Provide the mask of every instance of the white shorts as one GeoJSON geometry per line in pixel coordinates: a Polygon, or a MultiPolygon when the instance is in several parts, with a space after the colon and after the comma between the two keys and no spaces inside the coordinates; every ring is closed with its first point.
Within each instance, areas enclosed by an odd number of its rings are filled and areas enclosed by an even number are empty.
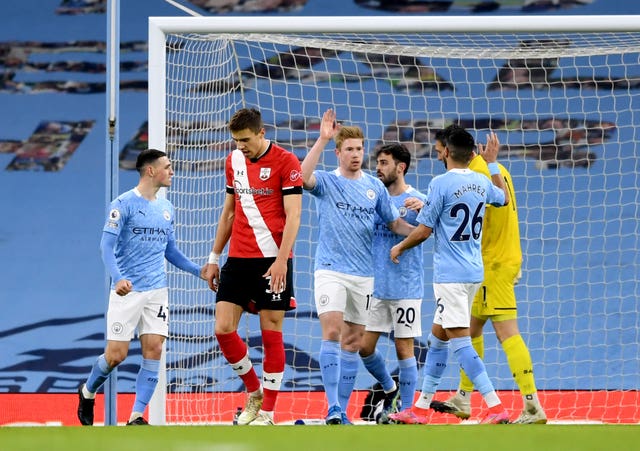
{"type": "Polygon", "coordinates": [[[373,289],[373,278],[350,275],[328,270],[317,270],[314,274],[314,292],[315,304],[318,315],[332,311],[342,312],[344,321],[360,325],[366,325],[368,316],[368,309],[373,289]]]}
{"type": "Polygon", "coordinates": [[[434,324],[440,324],[444,329],[455,328],[466,328],[470,327],[470,311],[473,300],[477,291],[482,283],[434,283],[433,286],[435,297],[437,303],[434,316],[434,324]]]}
{"type": "Polygon", "coordinates": [[[110,293],[107,317],[107,340],[118,341],[129,341],[133,338],[136,328],[139,336],[146,334],[154,334],[168,337],[168,322],[169,318],[168,301],[168,288],[162,288],[143,292],[131,292],[125,296],[118,296],[113,289],[110,293]]]}
{"type": "Polygon", "coordinates": [[[366,330],[368,331],[386,333],[393,331],[396,338],[414,338],[422,335],[421,320],[421,309],[422,299],[382,300],[374,297],[371,302],[366,330]]]}

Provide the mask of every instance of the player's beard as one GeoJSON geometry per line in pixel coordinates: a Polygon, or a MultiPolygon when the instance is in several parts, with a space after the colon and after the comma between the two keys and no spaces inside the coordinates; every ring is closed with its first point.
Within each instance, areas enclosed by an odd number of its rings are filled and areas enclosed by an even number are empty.
{"type": "Polygon", "coordinates": [[[378,173],[378,178],[383,182],[384,186],[388,188],[390,186],[397,181],[397,176],[394,174],[388,175],[390,176],[385,176],[384,174],[378,173]]]}

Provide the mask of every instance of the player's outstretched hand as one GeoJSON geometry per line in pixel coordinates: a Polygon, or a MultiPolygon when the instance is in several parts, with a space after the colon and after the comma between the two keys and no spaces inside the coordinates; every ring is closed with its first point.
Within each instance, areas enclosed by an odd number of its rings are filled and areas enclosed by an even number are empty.
{"type": "Polygon", "coordinates": [[[333,139],[338,133],[341,127],[341,126],[336,120],[336,114],[334,110],[330,108],[331,109],[326,110],[322,117],[320,129],[320,137],[328,140],[333,139]]]}
{"type": "Polygon", "coordinates": [[[491,133],[487,135],[487,143],[484,145],[478,142],[478,152],[484,159],[488,163],[492,163],[497,161],[498,153],[500,145],[499,139],[495,133],[491,131],[491,133]]]}

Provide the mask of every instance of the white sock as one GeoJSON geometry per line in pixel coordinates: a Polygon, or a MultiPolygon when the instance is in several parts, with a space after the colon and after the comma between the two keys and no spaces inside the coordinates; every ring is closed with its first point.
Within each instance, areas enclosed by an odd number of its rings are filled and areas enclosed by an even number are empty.
{"type": "Polygon", "coordinates": [[[130,418],[129,417],[129,422],[130,422],[136,419],[143,416],[143,413],[139,412],[132,412],[130,418]]]}
{"type": "Polygon", "coordinates": [[[433,398],[434,394],[432,393],[421,392],[420,396],[417,400],[414,405],[419,408],[424,409],[428,409],[430,408],[430,404],[433,398]]]}
{"type": "Polygon", "coordinates": [[[87,388],[86,389],[86,384],[83,384],[82,389],[82,393],[84,398],[87,399],[95,399],[96,394],[94,393],[89,392],[87,388]]]}
{"type": "Polygon", "coordinates": [[[525,406],[533,406],[537,408],[541,408],[541,407],[537,393],[537,392],[532,394],[527,395],[523,395],[523,401],[525,406]]]}
{"type": "Polygon", "coordinates": [[[501,402],[496,392],[495,391],[491,391],[491,392],[484,394],[483,397],[488,407],[491,408],[493,407],[501,404],[501,402]]]}
{"type": "Polygon", "coordinates": [[[465,400],[470,400],[471,394],[471,392],[468,392],[464,390],[459,389],[456,394],[459,397],[464,399],[465,400]]]}
{"type": "Polygon", "coordinates": [[[397,388],[397,386],[394,380],[394,384],[392,389],[388,391],[383,392],[386,394],[388,394],[394,392],[397,388]]]}

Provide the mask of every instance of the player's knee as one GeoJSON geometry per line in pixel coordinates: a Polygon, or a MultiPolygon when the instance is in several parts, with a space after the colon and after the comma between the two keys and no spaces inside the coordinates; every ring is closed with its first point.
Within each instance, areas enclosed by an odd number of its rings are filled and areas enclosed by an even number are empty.
{"type": "Polygon", "coordinates": [[[128,355],[129,343],[125,342],[108,341],[104,354],[105,360],[110,368],[114,368],[124,361],[128,355]]]}
{"type": "Polygon", "coordinates": [[[359,352],[361,345],[361,338],[356,335],[350,335],[342,337],[341,345],[342,349],[352,352],[359,352]]]}
{"type": "Polygon", "coordinates": [[[322,335],[322,336],[324,340],[341,342],[341,337],[340,330],[336,328],[337,329],[329,328],[324,328],[322,335]]]}
{"type": "Polygon", "coordinates": [[[372,353],[369,349],[360,348],[359,353],[359,354],[361,358],[365,358],[369,357],[372,353]]]}
{"type": "Polygon", "coordinates": [[[214,332],[216,336],[217,337],[221,335],[224,335],[229,334],[235,331],[236,329],[230,324],[225,324],[221,322],[216,322],[215,326],[214,327],[214,332]]]}
{"type": "Polygon", "coordinates": [[[126,359],[127,355],[127,351],[118,350],[105,353],[105,359],[107,363],[110,368],[115,368],[126,359]]]}
{"type": "Polygon", "coordinates": [[[143,357],[148,359],[157,360],[161,359],[162,351],[162,344],[161,340],[160,342],[153,342],[148,344],[143,351],[143,357]]]}
{"type": "Polygon", "coordinates": [[[413,357],[415,357],[415,353],[413,340],[407,342],[405,341],[396,340],[396,355],[399,360],[404,360],[413,357]]]}

